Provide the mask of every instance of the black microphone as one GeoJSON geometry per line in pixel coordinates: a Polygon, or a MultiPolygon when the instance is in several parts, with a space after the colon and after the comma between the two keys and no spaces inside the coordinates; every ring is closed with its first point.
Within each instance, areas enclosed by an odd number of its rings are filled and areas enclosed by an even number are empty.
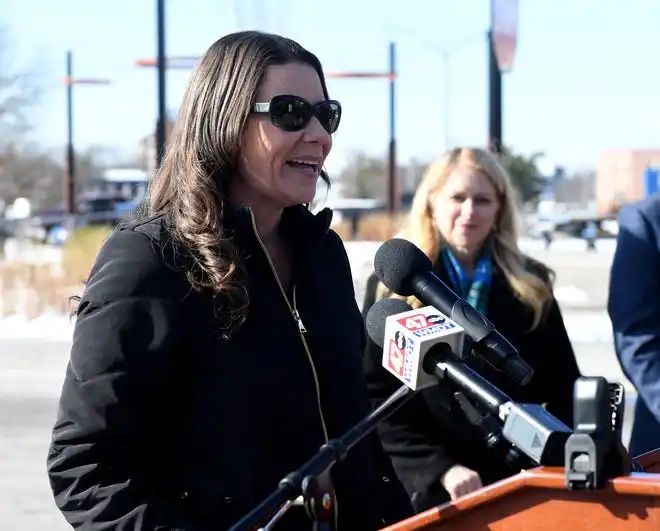
{"type": "Polygon", "coordinates": [[[533,369],[522,359],[513,345],[495,329],[491,322],[477,310],[455,293],[432,272],[432,264],[428,257],[416,246],[408,240],[396,238],[384,242],[376,253],[374,260],[375,273],[381,282],[389,289],[401,296],[415,296],[425,304],[433,306],[463,328],[465,332],[474,342],[471,349],[497,370],[503,371],[511,380],[521,385],[526,385],[534,374],[533,369]]]}
{"type": "MultiPolygon", "coordinates": [[[[492,414],[488,421],[490,425],[479,425],[487,445],[501,454],[507,462],[518,464],[529,459],[535,463],[551,466],[563,466],[565,459],[564,450],[566,442],[572,430],[538,404],[519,404],[463,362],[457,359],[456,346],[461,344],[457,339],[465,333],[462,328],[445,317],[437,319],[439,311],[431,305],[415,311],[402,300],[384,299],[371,306],[367,316],[367,332],[371,340],[383,350],[382,367],[402,382],[416,391],[437,384],[439,380],[447,383],[475,401],[484,410],[492,414]],[[496,417],[504,424],[499,428],[496,417]],[[494,436],[500,440],[489,441],[494,436]],[[502,438],[509,442],[504,445],[502,438]],[[511,451],[510,445],[516,449],[511,451]]],[[[466,417],[481,424],[481,419],[477,420],[468,410],[466,417]]]]}

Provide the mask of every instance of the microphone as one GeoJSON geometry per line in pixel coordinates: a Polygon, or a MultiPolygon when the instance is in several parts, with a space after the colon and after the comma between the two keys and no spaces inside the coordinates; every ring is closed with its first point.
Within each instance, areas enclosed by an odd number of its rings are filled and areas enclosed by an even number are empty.
{"type": "Polygon", "coordinates": [[[533,370],[519,355],[515,347],[499,333],[488,319],[455,293],[432,272],[432,264],[428,257],[416,246],[407,240],[395,238],[384,242],[375,254],[374,267],[376,275],[385,286],[396,294],[407,297],[413,295],[423,302],[438,309],[456,324],[461,326],[465,333],[475,342],[471,347],[474,352],[496,369],[503,372],[514,382],[521,385],[526,385],[533,375],[533,370]]]}
{"type": "Polygon", "coordinates": [[[495,416],[503,423],[501,434],[511,444],[535,463],[550,466],[564,466],[564,445],[573,431],[538,404],[519,404],[460,360],[454,349],[462,347],[463,328],[430,305],[414,311],[405,301],[393,299],[383,299],[372,306],[366,316],[367,332],[372,341],[383,348],[382,366],[391,374],[415,391],[437,384],[438,380],[448,382],[495,416]]]}

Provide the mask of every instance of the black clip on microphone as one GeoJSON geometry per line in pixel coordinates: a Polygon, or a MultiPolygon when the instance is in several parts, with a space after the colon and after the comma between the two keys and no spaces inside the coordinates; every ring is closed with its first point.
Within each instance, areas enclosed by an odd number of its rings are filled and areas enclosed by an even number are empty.
{"type": "Polygon", "coordinates": [[[525,469],[538,466],[528,458],[522,454],[510,443],[503,436],[500,424],[494,415],[489,412],[482,414],[462,392],[456,391],[453,396],[464,413],[466,418],[481,436],[484,441],[489,452],[498,457],[502,458],[508,466],[515,470],[525,469]]]}

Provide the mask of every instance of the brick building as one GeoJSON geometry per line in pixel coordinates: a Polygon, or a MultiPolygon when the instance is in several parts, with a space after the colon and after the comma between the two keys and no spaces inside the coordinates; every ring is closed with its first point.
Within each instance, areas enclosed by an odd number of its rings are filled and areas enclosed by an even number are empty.
{"type": "Polygon", "coordinates": [[[599,155],[596,170],[596,200],[599,213],[606,213],[619,206],[642,199],[645,195],[644,178],[644,172],[647,167],[660,167],[660,149],[640,150],[618,149],[602,151],[599,155]]]}

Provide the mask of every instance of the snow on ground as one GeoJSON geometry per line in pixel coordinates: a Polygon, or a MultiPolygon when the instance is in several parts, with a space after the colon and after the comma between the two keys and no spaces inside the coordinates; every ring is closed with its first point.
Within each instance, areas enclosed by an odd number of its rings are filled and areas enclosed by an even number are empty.
{"type": "MultiPolygon", "coordinates": [[[[353,270],[367,266],[371,267],[375,253],[383,242],[350,241],[345,244],[353,270]]],[[[572,252],[580,252],[585,250],[585,242],[579,239],[566,238],[554,241],[549,251],[553,253],[572,252]]],[[[542,251],[545,247],[544,242],[540,240],[524,238],[519,241],[520,248],[525,252],[542,251]]],[[[616,247],[616,240],[612,239],[606,239],[596,241],[596,252],[606,254],[613,254],[616,247]]]]}
{"type": "MultiPolygon", "coordinates": [[[[70,340],[72,336],[74,321],[64,315],[50,312],[33,319],[29,319],[19,314],[10,315],[0,319],[0,338],[14,339],[27,338],[35,339],[70,340]]],[[[604,311],[574,311],[564,309],[564,317],[569,334],[574,341],[587,343],[594,342],[611,342],[611,325],[604,311]]],[[[364,282],[373,269],[373,257],[382,242],[347,242],[346,247],[355,280],[356,295],[359,305],[362,301],[364,282]]],[[[59,249],[51,247],[42,247],[41,249],[31,248],[24,249],[10,248],[5,258],[26,258],[34,262],[56,263],[59,249]]],[[[555,290],[555,294],[560,304],[572,307],[588,303],[588,295],[576,286],[566,286],[558,285],[555,290]]],[[[580,240],[567,239],[554,242],[551,252],[558,253],[565,251],[572,252],[585,250],[585,243],[580,240]]],[[[523,249],[527,251],[543,250],[543,241],[525,239],[520,242],[523,249]]],[[[615,243],[613,240],[601,240],[597,242],[597,251],[608,254],[613,252],[615,243]]]]}
{"type": "Polygon", "coordinates": [[[27,241],[21,241],[14,239],[8,239],[4,242],[3,249],[4,254],[0,253],[0,258],[7,262],[18,262],[34,264],[60,264],[62,259],[62,248],[57,246],[35,244],[27,241]]]}
{"type": "MultiPolygon", "coordinates": [[[[0,320],[0,339],[35,339],[71,341],[75,321],[64,315],[53,313],[48,313],[33,319],[29,319],[19,315],[10,315],[0,320]]],[[[604,312],[564,311],[565,324],[570,337],[574,342],[589,343],[607,343],[612,341],[612,333],[610,321],[604,312]]]]}
{"type": "Polygon", "coordinates": [[[0,319],[0,340],[5,339],[31,339],[65,341],[71,341],[75,322],[67,316],[52,312],[48,312],[36,318],[32,319],[16,314],[10,315],[0,319]]]}

